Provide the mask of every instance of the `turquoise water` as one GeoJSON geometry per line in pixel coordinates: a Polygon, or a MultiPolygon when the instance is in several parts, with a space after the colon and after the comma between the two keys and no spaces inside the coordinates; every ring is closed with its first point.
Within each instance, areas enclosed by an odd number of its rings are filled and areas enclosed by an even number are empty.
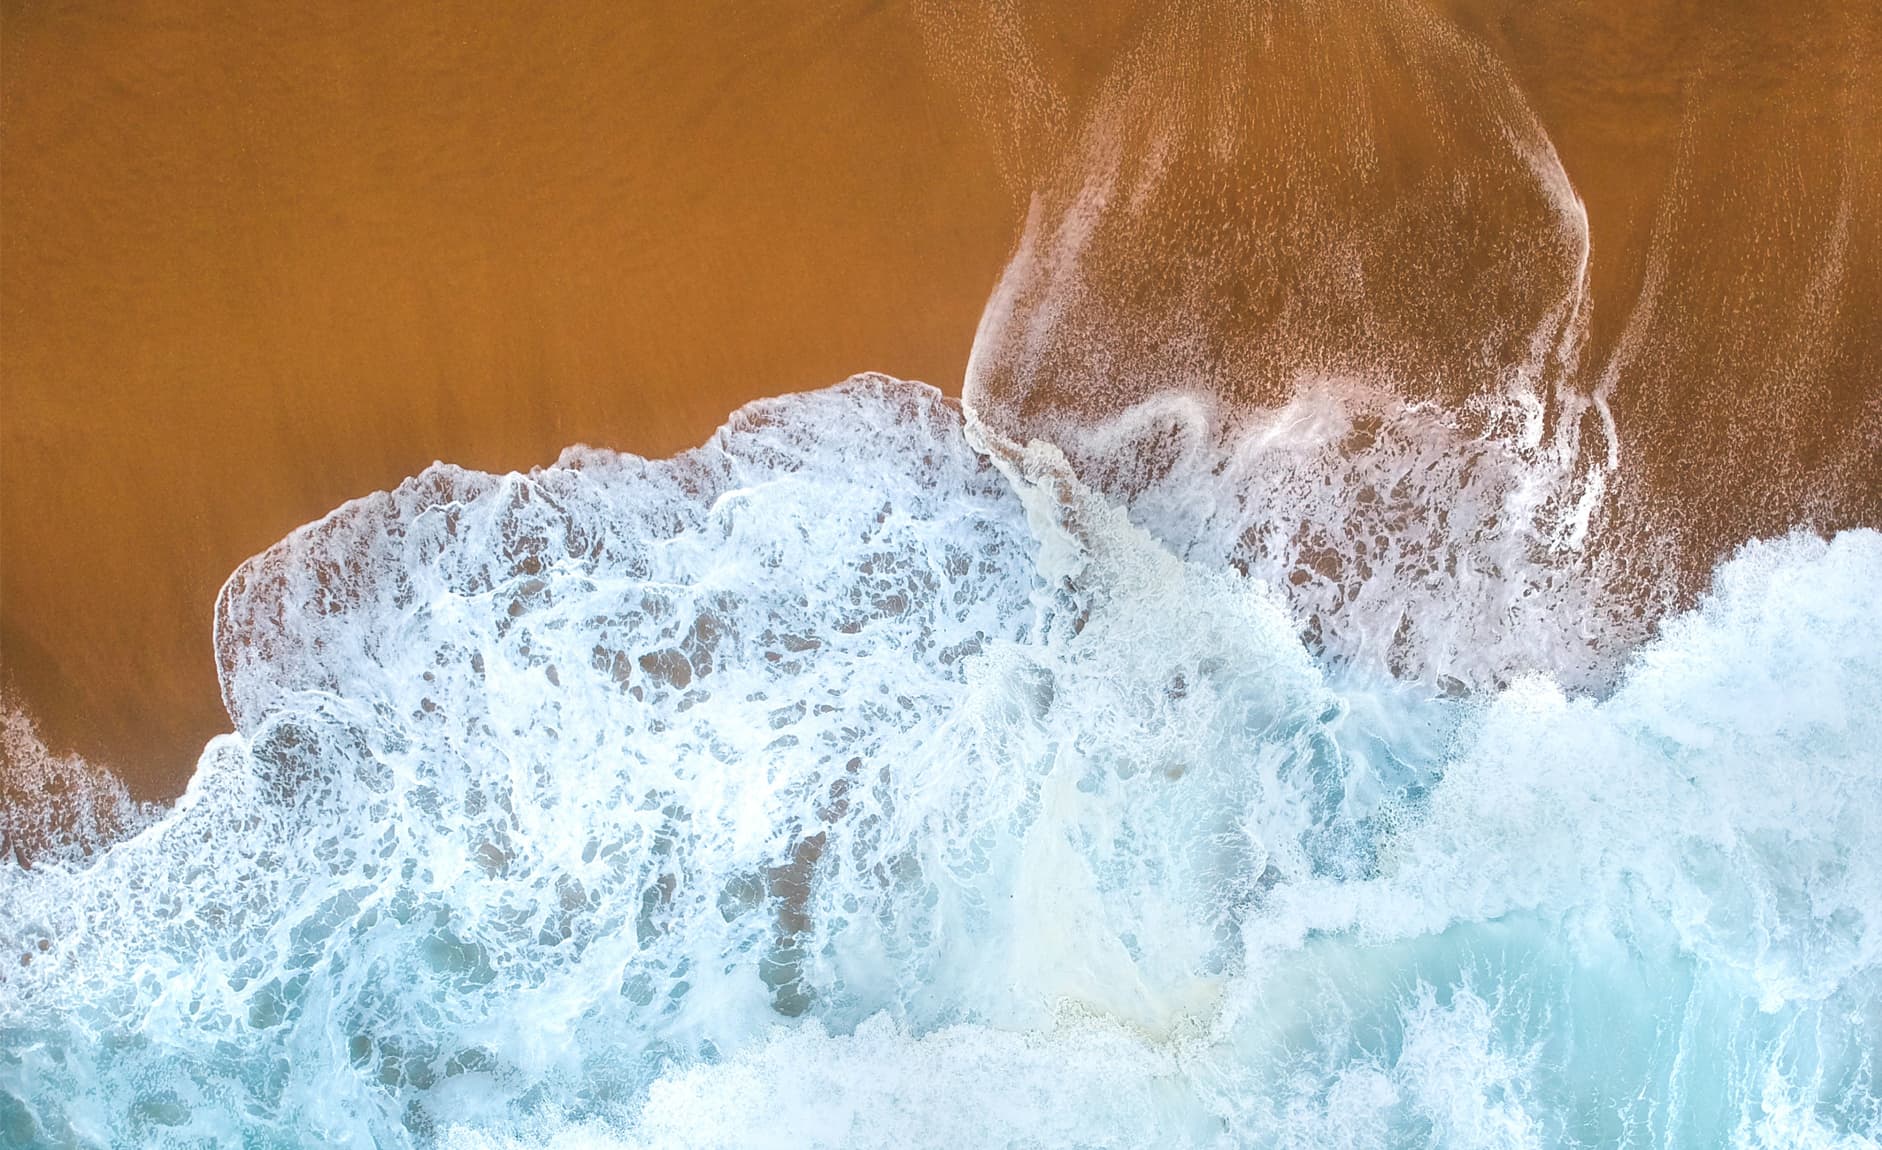
{"type": "Polygon", "coordinates": [[[0,1143],[68,1146],[684,1146],[1869,1147],[1882,1133],[1882,689],[1882,534],[1755,542],[1720,566],[1709,598],[1672,619],[1599,690],[1535,669],[1464,689],[1304,644],[1286,589],[1161,541],[1073,480],[1047,448],[992,464],[956,411],[925,387],[869,378],[746,409],[706,448],[657,462],[579,449],[534,476],[487,476],[443,465],[306,527],[232,576],[218,611],[217,645],[234,732],[208,745],[186,797],[136,835],[93,854],[0,873],[0,1143]]]}

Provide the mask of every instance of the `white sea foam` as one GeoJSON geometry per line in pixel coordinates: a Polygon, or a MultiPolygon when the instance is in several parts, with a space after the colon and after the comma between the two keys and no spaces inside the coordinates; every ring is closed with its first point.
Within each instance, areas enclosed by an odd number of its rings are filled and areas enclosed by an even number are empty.
{"type": "Polygon", "coordinates": [[[1354,378],[1301,379],[1290,402],[1272,409],[1233,411],[1203,394],[1165,393],[1095,423],[1069,418],[1046,422],[1050,442],[1064,445],[1076,471],[1174,552],[1198,563],[1233,566],[1277,590],[1315,653],[1366,674],[1420,682],[1439,691],[1497,687],[1535,670],[1579,690],[1603,687],[1660,610],[1641,595],[1665,597],[1672,583],[1631,574],[1615,549],[1598,546],[1591,528],[1605,513],[1608,478],[1618,464],[1611,432],[1584,437],[1582,424],[1601,429],[1598,398],[1560,397],[1549,421],[1525,395],[1481,400],[1464,414],[1434,403],[1411,403],[1354,378]]]}
{"type": "Polygon", "coordinates": [[[1882,1044],[1882,619],[1882,535],[1757,543],[1720,568],[1715,595],[1641,649],[1607,696],[1580,696],[1539,675],[1459,698],[1308,652],[1289,596],[1206,554],[1182,556],[1083,485],[1055,448],[1004,443],[921,386],[865,376],[833,390],[754,404],[702,449],[662,463],[579,449],[532,476],[485,476],[442,465],[301,530],[230,578],[217,617],[224,690],[237,731],[212,743],[177,808],[109,851],[0,873],[0,1137],[24,1144],[830,1146],[947,1145],[1873,1146],[1882,1122],[1871,1052],[1882,1044]]]}
{"type": "Polygon", "coordinates": [[[46,746],[32,717],[18,701],[0,693],[0,858],[17,866],[79,864],[115,840],[129,835],[156,817],[152,805],[135,802],[119,779],[76,755],[55,753],[46,746]]]}

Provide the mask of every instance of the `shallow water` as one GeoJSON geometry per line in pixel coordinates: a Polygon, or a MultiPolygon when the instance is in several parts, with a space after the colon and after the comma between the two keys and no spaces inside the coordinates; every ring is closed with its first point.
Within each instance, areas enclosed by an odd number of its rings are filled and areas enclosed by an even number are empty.
{"type": "Polygon", "coordinates": [[[1292,600],[1227,565],[1182,560],[1075,478],[1054,448],[1003,445],[926,387],[866,376],[837,388],[749,406],[709,445],[666,462],[581,450],[528,477],[439,467],[300,530],[232,576],[218,608],[218,654],[235,732],[211,742],[181,803],[108,850],[0,872],[0,937],[18,941],[0,982],[0,1129],[13,1143],[69,1145],[693,1145],[1860,1146],[1882,1137],[1872,1053],[1882,1041],[1882,804],[1873,752],[1882,731],[1882,536],[1866,531],[1754,543],[1719,568],[1714,593],[1633,654],[1609,691],[1573,694],[1540,672],[1474,693],[1440,690],[1302,647],[1292,600]]]}

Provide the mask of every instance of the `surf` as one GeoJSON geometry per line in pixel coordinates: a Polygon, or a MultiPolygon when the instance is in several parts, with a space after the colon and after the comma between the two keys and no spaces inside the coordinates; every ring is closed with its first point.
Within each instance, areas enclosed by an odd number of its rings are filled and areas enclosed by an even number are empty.
{"type": "Polygon", "coordinates": [[[443,465],[310,524],[233,574],[217,606],[218,656],[234,731],[209,744],[184,799],[133,835],[87,854],[4,870],[0,936],[17,941],[0,986],[0,1101],[13,1139],[88,1144],[481,1145],[1145,1145],[1858,1145],[1881,1130],[1869,1052],[1879,1045],[1875,746],[1882,681],[1882,537],[1867,531],[1756,542],[1720,566],[1711,595],[1632,653],[1608,690],[1575,690],[1540,672],[1461,694],[1309,649],[1302,605],[1250,572],[1177,554],[1045,443],[1012,444],[925,386],[862,376],[835,388],[746,407],[705,447],[662,461],[579,448],[533,474],[485,475],[443,465]]]}

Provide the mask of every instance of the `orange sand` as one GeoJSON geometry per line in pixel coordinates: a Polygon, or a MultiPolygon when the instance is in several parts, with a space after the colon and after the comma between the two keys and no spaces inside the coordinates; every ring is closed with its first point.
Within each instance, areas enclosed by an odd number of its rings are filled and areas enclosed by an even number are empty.
{"type": "Polygon", "coordinates": [[[8,4],[4,17],[0,278],[0,659],[49,741],[107,759],[147,795],[176,792],[206,737],[226,728],[214,679],[209,622],[216,589],[236,563],[346,499],[392,485],[439,457],[483,469],[528,469],[576,440],[660,455],[697,443],[748,399],[826,385],[865,368],[957,385],[980,308],[1007,251],[1013,211],[982,136],[928,76],[916,24],[880,9],[777,9],[752,26],[745,6],[577,4],[548,19],[476,3],[440,6],[8,4]]]}
{"type": "MultiPolygon", "coordinates": [[[[210,649],[211,602],[228,571],[299,524],[443,458],[484,469],[529,468],[576,440],[659,455],[699,442],[738,404],[876,369],[958,390],[977,320],[1037,188],[1064,187],[1079,131],[1115,114],[1146,139],[1172,114],[1216,115],[1242,98],[1240,130],[1314,179],[1345,161],[1300,149],[1379,119],[1378,187],[1308,217],[1369,222],[1464,137],[1407,142],[1391,128],[1420,110],[1308,100],[1293,83],[1371,77],[1412,101],[1457,95],[1408,66],[1401,43],[1502,69],[1546,131],[1589,214],[1591,333],[1575,386],[1624,381],[1611,398],[1631,455],[1630,506],[1679,510],[1684,564],[1697,565],[1748,534],[1882,519],[1882,65],[1882,20],[1871,0],[1706,5],[1679,0],[1393,0],[1359,8],[1207,4],[1172,18],[1160,4],[611,4],[504,10],[482,3],[289,5],[3,1],[0,30],[0,673],[40,722],[48,743],[107,761],[147,797],[177,793],[206,737],[224,729],[210,649]],[[1368,19],[1389,9],[1417,34],[1374,46],[1368,19]],[[1196,45],[1193,57],[1145,60],[1146,44],[1196,45]]],[[[1474,297],[1428,268],[1475,274],[1509,252],[1427,229],[1377,308],[1423,370],[1474,339],[1474,297]]],[[[1234,197],[1176,171],[1154,250],[1093,271],[1114,299],[1150,303],[1234,197]]],[[[1271,308],[1289,268],[1227,269],[1236,300],[1271,308]]],[[[1259,326],[1234,305],[1216,317],[1238,339],[1259,326]]],[[[1075,403],[1084,379],[1053,381],[1075,403]]]]}

